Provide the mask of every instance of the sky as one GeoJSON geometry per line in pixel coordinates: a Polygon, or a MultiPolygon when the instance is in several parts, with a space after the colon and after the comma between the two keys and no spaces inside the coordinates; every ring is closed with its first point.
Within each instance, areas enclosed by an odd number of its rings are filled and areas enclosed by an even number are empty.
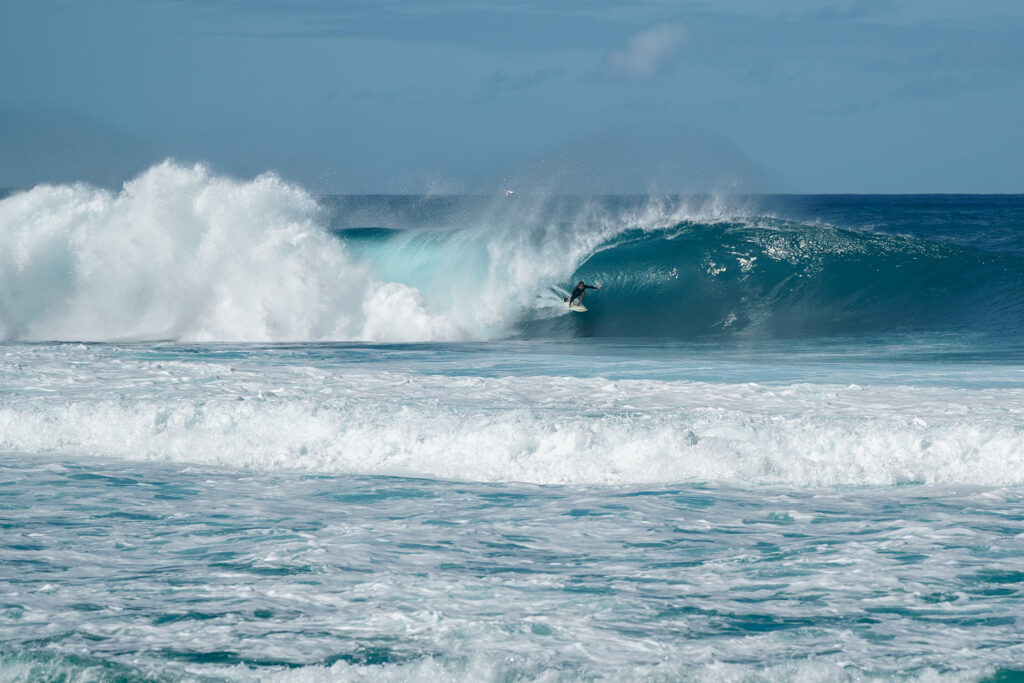
{"type": "Polygon", "coordinates": [[[1019,0],[738,0],[609,2],[605,0],[478,0],[0,0],[0,188],[78,181],[114,187],[163,159],[206,163],[218,172],[245,178],[271,171],[316,193],[490,193],[504,190],[580,193],[1019,193],[1024,191],[1024,6],[1019,0]]]}

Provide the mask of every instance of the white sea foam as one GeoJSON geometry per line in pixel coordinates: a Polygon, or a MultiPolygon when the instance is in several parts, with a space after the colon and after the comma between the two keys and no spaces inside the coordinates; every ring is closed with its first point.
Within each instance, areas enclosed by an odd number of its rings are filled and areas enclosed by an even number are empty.
{"type": "Polygon", "coordinates": [[[69,371],[62,365],[32,368],[27,356],[4,366],[13,390],[0,405],[0,447],[4,450],[179,461],[240,468],[396,475],[479,481],[517,481],[547,484],[616,484],[646,482],[718,481],[750,484],[838,485],[924,483],[1024,484],[1024,390],[878,385],[724,383],[538,376],[479,377],[438,375],[345,366],[266,365],[258,356],[236,363],[136,362],[87,354],[91,361],[69,371]]]}
{"type": "Polygon", "coordinates": [[[454,339],[469,335],[441,311],[429,310],[419,293],[399,283],[380,282],[366,265],[354,262],[341,243],[324,230],[316,203],[308,194],[268,174],[246,183],[212,175],[204,166],[186,167],[167,161],[125,185],[120,194],[87,186],[41,186],[0,201],[0,238],[6,246],[0,253],[0,339],[116,340],[120,339],[263,340],[372,339],[384,341],[454,339]]]}

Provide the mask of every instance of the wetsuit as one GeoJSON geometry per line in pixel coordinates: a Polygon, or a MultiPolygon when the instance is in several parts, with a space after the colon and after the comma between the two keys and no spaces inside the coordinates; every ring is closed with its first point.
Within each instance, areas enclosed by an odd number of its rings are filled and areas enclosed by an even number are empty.
{"type": "Polygon", "coordinates": [[[599,287],[582,284],[575,287],[570,296],[568,300],[567,300],[570,306],[572,305],[576,298],[583,299],[585,289],[597,289],[599,287]]]}

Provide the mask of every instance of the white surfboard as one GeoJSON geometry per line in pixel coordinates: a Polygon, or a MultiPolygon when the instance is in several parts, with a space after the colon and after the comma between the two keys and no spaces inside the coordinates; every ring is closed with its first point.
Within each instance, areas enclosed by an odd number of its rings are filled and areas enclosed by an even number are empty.
{"type": "Polygon", "coordinates": [[[588,309],[583,305],[579,303],[574,303],[570,305],[568,302],[564,302],[568,308],[572,311],[577,312],[586,312],[588,309]]]}

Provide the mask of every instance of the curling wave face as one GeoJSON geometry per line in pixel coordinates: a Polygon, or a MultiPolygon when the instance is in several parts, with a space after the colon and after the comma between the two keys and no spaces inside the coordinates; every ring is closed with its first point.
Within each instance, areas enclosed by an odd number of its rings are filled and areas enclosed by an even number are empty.
{"type": "Polygon", "coordinates": [[[685,339],[706,336],[775,339],[914,331],[991,331],[1010,335],[1024,327],[1024,259],[1017,255],[909,238],[764,218],[709,223],[686,222],[654,233],[628,232],[587,260],[573,276],[606,283],[606,289],[592,299],[589,333],[599,336],[659,336],[685,339]]]}

